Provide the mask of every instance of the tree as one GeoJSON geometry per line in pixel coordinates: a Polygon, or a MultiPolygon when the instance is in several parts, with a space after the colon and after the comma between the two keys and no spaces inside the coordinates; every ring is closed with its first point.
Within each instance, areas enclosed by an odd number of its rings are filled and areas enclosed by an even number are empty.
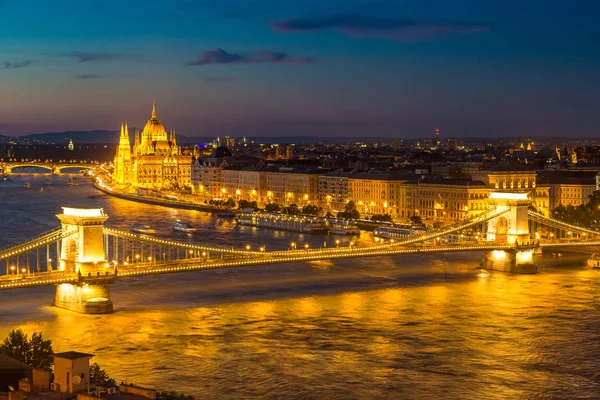
{"type": "Polygon", "coordinates": [[[238,201],[238,208],[240,209],[249,208],[250,206],[250,202],[242,199],[238,201]]]}
{"type": "Polygon", "coordinates": [[[235,202],[232,198],[228,198],[226,202],[224,204],[226,207],[231,208],[235,207],[235,202]]]}
{"type": "Polygon", "coordinates": [[[410,220],[412,224],[422,226],[420,225],[424,225],[423,224],[421,216],[417,215],[414,215],[410,217],[410,220]]]}
{"type": "Polygon", "coordinates": [[[300,213],[300,210],[296,204],[292,204],[282,209],[282,213],[290,215],[296,215],[300,213]]]}
{"type": "Polygon", "coordinates": [[[53,356],[52,342],[43,338],[42,333],[34,332],[30,341],[27,335],[20,329],[11,331],[0,347],[0,353],[12,358],[19,360],[35,368],[46,369],[51,369],[53,364],[53,356]]]}
{"type": "Polygon", "coordinates": [[[325,214],[325,218],[332,218],[335,216],[329,211],[325,214]]]}
{"type": "Polygon", "coordinates": [[[270,213],[277,212],[279,212],[281,209],[279,205],[271,202],[271,203],[266,204],[265,210],[270,213]]]}
{"type": "Polygon", "coordinates": [[[90,366],[90,381],[98,385],[107,386],[116,386],[117,384],[116,380],[110,377],[107,372],[100,367],[96,362],[90,366]]]}
{"type": "Polygon", "coordinates": [[[392,222],[393,220],[393,219],[390,214],[376,214],[370,217],[372,221],[387,222],[392,222]]]}
{"type": "Polygon", "coordinates": [[[338,213],[338,217],[340,218],[349,219],[358,219],[360,218],[360,214],[358,210],[356,208],[354,201],[350,201],[346,203],[344,211],[338,213]]]}
{"type": "Polygon", "coordinates": [[[310,205],[310,204],[303,207],[301,212],[302,214],[313,215],[318,215],[322,210],[322,208],[315,205],[310,205]]]}

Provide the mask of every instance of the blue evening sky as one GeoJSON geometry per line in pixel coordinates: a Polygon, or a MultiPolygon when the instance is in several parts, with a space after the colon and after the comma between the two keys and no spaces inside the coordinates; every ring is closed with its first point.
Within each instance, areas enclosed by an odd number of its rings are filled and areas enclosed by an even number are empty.
{"type": "Polygon", "coordinates": [[[301,0],[0,0],[0,134],[7,135],[69,130],[116,129],[124,119],[132,126],[142,126],[149,117],[152,98],[156,98],[159,120],[182,135],[281,136],[302,135],[427,137],[439,126],[442,136],[595,136],[600,98],[600,25],[598,21],[600,2],[589,0],[301,0]]]}

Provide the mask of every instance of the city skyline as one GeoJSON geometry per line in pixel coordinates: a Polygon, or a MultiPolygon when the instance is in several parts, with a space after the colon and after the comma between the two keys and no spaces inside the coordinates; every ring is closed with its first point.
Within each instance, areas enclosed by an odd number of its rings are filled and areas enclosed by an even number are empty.
{"type": "Polygon", "coordinates": [[[545,136],[592,136],[598,119],[595,114],[600,86],[594,77],[600,58],[593,39],[600,29],[593,23],[599,5],[569,4],[563,1],[497,2],[478,4],[468,1],[383,1],[313,2],[239,1],[91,2],[84,5],[68,0],[56,2],[0,0],[0,38],[0,77],[5,95],[0,97],[0,134],[13,135],[74,130],[117,129],[122,119],[140,127],[149,117],[148,108],[155,97],[162,122],[183,136],[347,136],[430,137],[438,126],[444,137],[545,136]]]}

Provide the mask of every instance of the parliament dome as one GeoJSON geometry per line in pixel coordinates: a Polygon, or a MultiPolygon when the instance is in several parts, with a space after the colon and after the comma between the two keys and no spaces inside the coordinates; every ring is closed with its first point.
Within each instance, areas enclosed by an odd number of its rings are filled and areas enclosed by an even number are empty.
{"type": "Polygon", "coordinates": [[[151,119],[149,119],[144,128],[142,134],[143,137],[147,138],[151,141],[164,141],[168,140],[167,133],[165,128],[162,124],[157,118],[156,113],[156,107],[154,101],[153,104],[151,119]]]}

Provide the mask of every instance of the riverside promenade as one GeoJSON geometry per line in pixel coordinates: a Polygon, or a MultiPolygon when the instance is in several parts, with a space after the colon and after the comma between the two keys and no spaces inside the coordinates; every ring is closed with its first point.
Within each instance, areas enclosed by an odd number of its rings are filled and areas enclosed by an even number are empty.
{"type": "Polygon", "coordinates": [[[105,194],[119,198],[136,202],[173,208],[210,212],[218,212],[227,210],[227,208],[214,206],[191,201],[181,200],[175,200],[164,198],[150,196],[146,196],[126,193],[115,190],[107,186],[100,185],[98,182],[94,182],[93,185],[95,189],[105,194]]]}

